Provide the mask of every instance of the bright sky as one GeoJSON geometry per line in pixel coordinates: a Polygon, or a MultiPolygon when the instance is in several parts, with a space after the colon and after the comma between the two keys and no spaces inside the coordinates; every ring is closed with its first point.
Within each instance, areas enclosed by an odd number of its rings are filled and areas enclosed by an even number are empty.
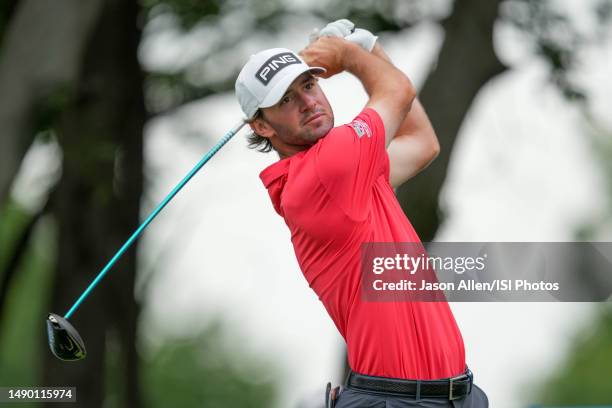
{"type": "MultiPolygon", "coordinates": [[[[338,368],[342,354],[342,340],[315,295],[310,291],[295,261],[287,227],[273,209],[257,174],[276,159],[274,154],[266,155],[247,150],[243,132],[219,152],[152,224],[142,240],[141,265],[144,270],[154,269],[145,316],[156,334],[175,335],[189,333],[221,315],[231,330],[227,342],[275,359],[283,375],[284,387],[279,406],[294,406],[300,398],[314,393],[320,400],[326,381],[342,382],[338,368]]],[[[554,89],[545,83],[545,67],[530,55],[523,42],[508,28],[498,27],[495,40],[501,57],[514,68],[482,89],[460,132],[442,201],[449,215],[437,239],[449,241],[555,241],[572,240],[574,228],[604,212],[606,203],[604,182],[592,154],[579,116],[559,98],[554,89]]],[[[494,408],[519,408],[527,405],[519,388],[553,369],[577,331],[585,326],[594,305],[550,303],[504,304],[456,304],[451,305],[464,337],[468,363],[474,372],[477,383],[487,392],[494,408]]],[[[159,202],[202,156],[242,115],[232,94],[222,94],[188,106],[172,116],[150,122],[146,136],[147,180],[146,211],[159,202]]],[[[420,85],[444,35],[436,26],[424,24],[394,39],[382,37],[381,42],[397,65],[420,85]]],[[[589,51],[580,75],[587,83],[598,113],[611,112],[612,41],[606,48],[589,51]]],[[[337,124],[350,120],[367,100],[357,80],[344,74],[322,82],[336,114],[337,124]]],[[[300,49],[311,27],[305,22],[293,26],[290,33],[270,45],[300,49]]],[[[178,58],[175,49],[169,51],[165,42],[166,52],[150,44],[143,57],[153,59],[156,52],[178,58]]],[[[15,194],[27,197],[27,188],[17,188],[15,194]]]]}

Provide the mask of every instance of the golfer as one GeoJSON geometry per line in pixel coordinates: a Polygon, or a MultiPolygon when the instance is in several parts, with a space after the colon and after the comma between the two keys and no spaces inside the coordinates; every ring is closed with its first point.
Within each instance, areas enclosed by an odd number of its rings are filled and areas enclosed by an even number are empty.
{"type": "Polygon", "coordinates": [[[275,151],[281,159],[263,170],[260,175],[276,210],[288,225],[298,263],[311,288],[316,292],[346,342],[351,372],[343,389],[336,388],[326,396],[327,407],[488,407],[487,396],[473,383],[471,371],[466,366],[463,339],[447,302],[368,302],[361,298],[361,244],[368,242],[420,242],[418,237],[395,197],[393,187],[402,184],[428,165],[438,155],[439,143],[409,79],[392,65],[374,36],[366,30],[355,29],[349,20],[339,20],[326,26],[298,56],[289,49],[275,48],[262,51],[252,56],[242,69],[236,81],[236,96],[253,129],[249,145],[262,151],[275,151]],[[332,109],[317,80],[317,76],[327,78],[346,70],[358,78],[369,96],[366,106],[350,123],[335,127],[332,109]]]}

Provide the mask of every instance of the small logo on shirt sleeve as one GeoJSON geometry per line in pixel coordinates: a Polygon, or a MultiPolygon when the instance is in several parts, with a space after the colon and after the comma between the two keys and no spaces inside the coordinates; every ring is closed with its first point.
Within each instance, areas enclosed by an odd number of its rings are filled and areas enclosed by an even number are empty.
{"type": "Polygon", "coordinates": [[[359,138],[363,136],[371,137],[372,135],[371,131],[367,123],[359,119],[355,119],[349,124],[354,130],[359,138]]]}

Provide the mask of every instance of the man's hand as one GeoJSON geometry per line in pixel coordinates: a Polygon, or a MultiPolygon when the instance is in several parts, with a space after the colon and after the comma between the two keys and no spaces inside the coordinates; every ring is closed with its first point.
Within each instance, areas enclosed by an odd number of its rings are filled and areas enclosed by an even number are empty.
{"type": "Polygon", "coordinates": [[[328,78],[345,70],[345,55],[348,49],[352,47],[357,47],[356,45],[340,38],[334,37],[321,37],[301,51],[299,54],[309,66],[319,66],[324,68],[328,71],[320,75],[324,78],[328,78]]]}
{"type": "Polygon", "coordinates": [[[346,19],[341,19],[327,24],[322,30],[316,29],[312,32],[309,39],[311,43],[315,41],[319,38],[323,36],[336,37],[344,38],[348,36],[352,33],[354,29],[354,24],[350,20],[346,19]]]}
{"type": "Polygon", "coordinates": [[[340,19],[328,24],[320,31],[316,29],[311,33],[310,38],[311,43],[322,37],[339,37],[358,45],[366,51],[371,52],[374,47],[378,37],[373,35],[370,31],[364,29],[356,28],[354,24],[349,19],[340,19]]]}

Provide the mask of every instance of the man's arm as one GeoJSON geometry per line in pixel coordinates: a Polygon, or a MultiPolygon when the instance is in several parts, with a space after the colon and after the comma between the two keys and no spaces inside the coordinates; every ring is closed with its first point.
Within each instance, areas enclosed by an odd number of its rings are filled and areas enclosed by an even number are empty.
{"type": "Polygon", "coordinates": [[[329,77],[345,70],[356,76],[362,83],[369,97],[366,107],[372,108],[380,115],[385,127],[386,143],[387,147],[400,128],[400,125],[409,111],[416,94],[414,87],[406,76],[389,62],[366,51],[357,45],[341,38],[333,37],[321,37],[303,50],[300,54],[309,65],[325,67],[328,71],[322,76],[329,77]]]}
{"type": "Polygon", "coordinates": [[[387,148],[390,164],[390,184],[394,187],[398,187],[427,167],[439,154],[440,148],[436,135],[420,102],[416,98],[413,103],[411,111],[407,114],[396,135],[387,148]]]}
{"type": "MultiPolygon", "coordinates": [[[[393,139],[387,148],[390,162],[390,183],[393,187],[397,187],[407,181],[429,165],[439,154],[440,146],[434,130],[420,102],[415,98],[410,111],[405,117],[393,139]]],[[[372,52],[372,54],[390,63],[391,61],[377,41],[372,52]]]]}

